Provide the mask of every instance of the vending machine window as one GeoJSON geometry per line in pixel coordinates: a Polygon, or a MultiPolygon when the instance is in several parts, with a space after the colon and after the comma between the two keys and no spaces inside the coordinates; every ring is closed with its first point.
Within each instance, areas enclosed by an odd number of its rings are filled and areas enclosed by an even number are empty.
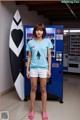
{"type": "Polygon", "coordinates": [[[71,55],[80,56],[80,35],[76,34],[78,35],[70,35],[70,49],[69,54],[71,55]]]}
{"type": "Polygon", "coordinates": [[[67,34],[64,34],[64,54],[69,54],[69,41],[70,37],[69,33],[65,33],[67,34]]]}

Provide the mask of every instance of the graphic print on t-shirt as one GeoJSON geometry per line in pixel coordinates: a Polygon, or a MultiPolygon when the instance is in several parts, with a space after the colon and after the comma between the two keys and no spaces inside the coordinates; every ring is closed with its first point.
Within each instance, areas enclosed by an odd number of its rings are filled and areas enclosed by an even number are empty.
{"type": "Polygon", "coordinates": [[[37,53],[37,59],[41,59],[40,58],[41,55],[39,51],[37,53]]]}

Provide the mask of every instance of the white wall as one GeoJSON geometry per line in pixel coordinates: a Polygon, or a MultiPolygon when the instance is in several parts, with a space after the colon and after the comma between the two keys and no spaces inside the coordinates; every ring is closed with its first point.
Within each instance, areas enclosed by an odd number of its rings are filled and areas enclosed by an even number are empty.
{"type": "Polygon", "coordinates": [[[1,92],[3,92],[13,87],[13,83],[11,71],[10,65],[9,52],[9,36],[10,28],[13,17],[14,14],[17,9],[19,9],[22,19],[23,23],[23,25],[34,25],[39,22],[43,22],[46,25],[50,24],[48,23],[50,22],[46,19],[42,17],[44,16],[39,16],[35,13],[37,12],[31,11],[33,12],[29,12],[27,7],[22,5],[18,6],[16,6],[14,2],[2,2],[1,7],[1,18],[0,16],[1,20],[1,41],[0,39],[1,44],[0,45],[1,45],[0,49],[1,47],[0,60],[1,58],[0,65],[1,69],[0,71],[1,75],[0,82],[1,80],[0,86],[1,84],[0,91],[1,92]]]}

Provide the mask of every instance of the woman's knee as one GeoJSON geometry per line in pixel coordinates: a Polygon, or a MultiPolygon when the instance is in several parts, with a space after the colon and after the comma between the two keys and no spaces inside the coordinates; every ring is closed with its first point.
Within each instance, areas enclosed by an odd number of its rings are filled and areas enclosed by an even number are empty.
{"type": "Polygon", "coordinates": [[[46,87],[41,87],[41,93],[45,93],[46,91],[46,87]]]}
{"type": "Polygon", "coordinates": [[[31,90],[32,92],[36,92],[37,86],[32,86],[31,90]]]}

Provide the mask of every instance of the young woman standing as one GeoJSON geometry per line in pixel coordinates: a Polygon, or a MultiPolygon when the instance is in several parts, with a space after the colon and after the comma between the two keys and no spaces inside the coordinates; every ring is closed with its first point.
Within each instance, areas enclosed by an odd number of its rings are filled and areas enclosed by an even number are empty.
{"type": "Polygon", "coordinates": [[[29,115],[28,113],[28,118],[34,118],[35,112],[35,107],[34,109],[35,104],[36,92],[37,86],[38,76],[40,79],[39,78],[40,82],[40,88],[41,92],[42,104],[42,118],[43,120],[47,120],[48,118],[48,116],[46,112],[46,108],[47,94],[46,90],[47,78],[49,78],[51,75],[51,48],[53,48],[51,41],[49,39],[45,38],[46,34],[46,30],[44,24],[40,23],[36,25],[33,30],[34,39],[30,40],[27,45],[26,51],[28,51],[27,72],[27,74],[26,72],[28,78],[30,78],[31,85],[30,100],[31,109],[29,115]]]}

